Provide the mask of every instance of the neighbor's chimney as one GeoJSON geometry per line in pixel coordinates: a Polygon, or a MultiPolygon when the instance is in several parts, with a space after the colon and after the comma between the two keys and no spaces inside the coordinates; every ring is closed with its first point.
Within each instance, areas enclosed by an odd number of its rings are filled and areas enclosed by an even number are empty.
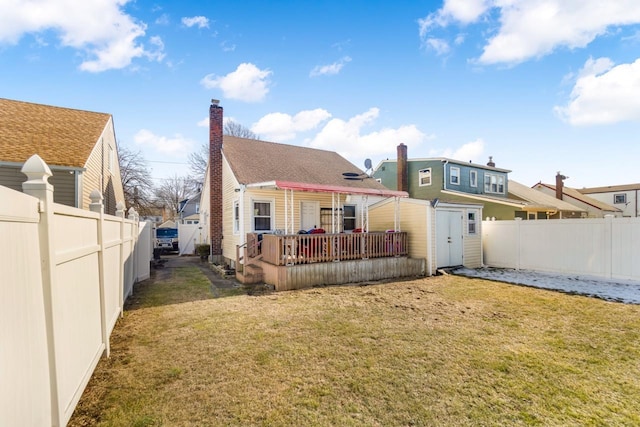
{"type": "Polygon", "coordinates": [[[403,191],[408,192],[408,165],[407,150],[407,146],[401,143],[397,147],[397,191],[403,191]]]}
{"type": "Polygon", "coordinates": [[[558,171],[556,177],[556,198],[560,200],[563,200],[563,187],[564,189],[563,181],[568,178],[569,177],[567,177],[563,175],[558,171]]]}
{"type": "Polygon", "coordinates": [[[209,163],[210,175],[210,225],[211,247],[212,262],[218,263],[222,263],[222,232],[223,228],[222,209],[222,156],[223,134],[223,108],[218,105],[220,101],[211,99],[209,123],[210,131],[209,163]]]}
{"type": "Polygon", "coordinates": [[[487,166],[491,167],[495,167],[496,166],[494,162],[493,163],[493,159],[492,156],[489,156],[489,163],[488,161],[487,166]]]}

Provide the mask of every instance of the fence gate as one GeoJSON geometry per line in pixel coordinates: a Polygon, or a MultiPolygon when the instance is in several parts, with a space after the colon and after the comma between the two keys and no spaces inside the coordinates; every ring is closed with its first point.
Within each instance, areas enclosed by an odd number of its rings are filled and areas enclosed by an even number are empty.
{"type": "Polygon", "coordinates": [[[463,264],[463,212],[454,210],[436,209],[436,248],[437,268],[453,266],[458,266],[463,264]]]}

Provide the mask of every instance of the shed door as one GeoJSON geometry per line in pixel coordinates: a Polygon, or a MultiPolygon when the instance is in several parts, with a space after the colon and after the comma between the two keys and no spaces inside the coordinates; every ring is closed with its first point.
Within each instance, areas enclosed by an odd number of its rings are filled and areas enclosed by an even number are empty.
{"type": "Polygon", "coordinates": [[[436,238],[437,268],[463,265],[463,260],[463,211],[439,210],[436,210],[436,238]]]}

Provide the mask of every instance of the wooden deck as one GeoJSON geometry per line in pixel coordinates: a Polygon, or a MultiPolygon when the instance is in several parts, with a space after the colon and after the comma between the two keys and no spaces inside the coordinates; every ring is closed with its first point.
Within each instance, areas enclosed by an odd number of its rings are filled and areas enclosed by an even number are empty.
{"type": "Polygon", "coordinates": [[[244,283],[257,283],[262,282],[274,285],[276,290],[286,290],[299,289],[313,286],[362,282],[385,279],[424,275],[425,267],[425,260],[408,258],[407,232],[379,232],[374,233],[306,234],[285,235],[265,234],[260,237],[255,233],[248,233],[247,244],[237,253],[238,265],[241,259],[247,264],[237,270],[237,277],[244,283]]]}
{"type": "Polygon", "coordinates": [[[341,261],[404,256],[408,255],[407,236],[405,232],[379,232],[375,233],[308,234],[281,235],[271,234],[264,234],[262,240],[258,246],[263,261],[277,266],[284,265],[288,266],[324,262],[336,262],[341,261]]]}

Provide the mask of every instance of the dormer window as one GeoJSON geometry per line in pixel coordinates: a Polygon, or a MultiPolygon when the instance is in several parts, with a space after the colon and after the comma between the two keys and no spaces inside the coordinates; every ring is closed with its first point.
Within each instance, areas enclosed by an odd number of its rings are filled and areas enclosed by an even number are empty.
{"type": "Polygon", "coordinates": [[[450,170],[450,183],[452,184],[459,185],[460,183],[460,168],[456,167],[451,167],[450,170]]]}
{"type": "Polygon", "coordinates": [[[470,186],[473,187],[477,187],[477,171],[475,170],[471,170],[470,173],[470,186]]]}
{"type": "Polygon", "coordinates": [[[419,170],[419,186],[426,186],[431,185],[431,168],[429,168],[425,169],[419,170]]]}
{"type": "Polygon", "coordinates": [[[505,194],[504,183],[505,185],[505,176],[501,175],[489,173],[485,173],[484,178],[485,193],[505,194]]]}

